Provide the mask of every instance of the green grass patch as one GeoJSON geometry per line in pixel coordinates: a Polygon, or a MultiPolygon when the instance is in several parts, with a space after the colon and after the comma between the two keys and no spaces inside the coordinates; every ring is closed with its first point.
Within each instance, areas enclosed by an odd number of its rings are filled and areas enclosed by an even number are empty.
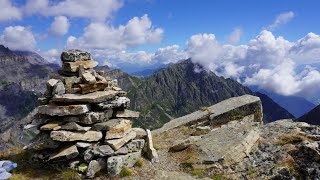
{"type": "Polygon", "coordinates": [[[132,175],[133,174],[133,170],[127,167],[124,167],[121,171],[119,175],[122,177],[127,177],[132,175]]]}
{"type": "Polygon", "coordinates": [[[251,169],[246,172],[247,175],[251,175],[256,173],[260,171],[257,169],[251,169]]]}
{"type": "Polygon", "coordinates": [[[144,164],[144,162],[142,158],[141,158],[137,160],[135,164],[135,166],[140,167],[142,167],[144,164]]]}
{"type": "Polygon", "coordinates": [[[77,172],[78,171],[73,170],[69,168],[67,169],[61,173],[61,176],[63,180],[81,180],[81,178],[77,172]]]}
{"type": "Polygon", "coordinates": [[[202,168],[194,168],[191,172],[192,175],[198,177],[199,178],[203,178],[205,175],[205,170],[202,168]]]}
{"type": "Polygon", "coordinates": [[[231,119],[232,121],[236,120],[240,120],[244,118],[244,116],[242,115],[234,115],[236,116],[232,116],[231,119]]]}

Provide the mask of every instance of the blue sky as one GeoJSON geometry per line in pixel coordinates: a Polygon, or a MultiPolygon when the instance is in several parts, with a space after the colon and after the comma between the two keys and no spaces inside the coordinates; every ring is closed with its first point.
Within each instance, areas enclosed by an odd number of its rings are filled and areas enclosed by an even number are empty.
{"type": "Polygon", "coordinates": [[[0,0],[0,43],[14,50],[22,50],[35,51],[51,62],[59,64],[61,51],[72,48],[77,48],[90,51],[99,64],[125,69],[131,72],[177,62],[182,59],[191,58],[193,62],[199,63],[204,66],[204,70],[210,70],[221,76],[232,78],[248,86],[253,85],[283,95],[296,95],[306,97],[319,97],[320,85],[320,24],[318,23],[320,15],[320,1],[316,0],[303,1],[299,0],[227,0],[221,1],[203,0],[199,1],[193,0],[180,1],[176,0],[52,0],[0,0]]]}

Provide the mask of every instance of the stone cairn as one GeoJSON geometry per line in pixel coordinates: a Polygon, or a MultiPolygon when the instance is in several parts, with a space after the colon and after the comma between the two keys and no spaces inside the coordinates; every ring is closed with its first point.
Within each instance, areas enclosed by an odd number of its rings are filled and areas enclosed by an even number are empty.
{"type": "Polygon", "coordinates": [[[130,103],[130,99],[126,97],[126,92],[122,91],[117,85],[117,81],[104,77],[104,71],[97,72],[93,69],[98,63],[92,59],[90,53],[74,49],[62,53],[61,57],[62,63],[62,68],[57,72],[60,74],[47,81],[47,90],[43,98],[39,98],[40,105],[38,108],[38,114],[31,123],[24,128],[27,129],[37,127],[40,132],[24,149],[30,149],[35,150],[35,159],[40,160],[46,163],[68,164],[70,168],[75,169],[88,178],[93,178],[98,171],[105,169],[108,176],[114,176],[120,173],[123,167],[132,167],[141,156],[143,152],[154,162],[158,161],[157,154],[153,147],[151,134],[149,130],[145,130],[141,128],[132,128],[132,118],[137,118],[139,113],[127,109],[130,103]]]}

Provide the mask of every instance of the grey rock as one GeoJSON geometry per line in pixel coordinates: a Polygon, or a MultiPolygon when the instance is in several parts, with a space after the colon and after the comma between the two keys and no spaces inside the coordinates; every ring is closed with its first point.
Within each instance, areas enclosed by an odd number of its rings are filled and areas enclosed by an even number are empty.
{"type": "Polygon", "coordinates": [[[56,79],[49,79],[47,82],[47,87],[52,88],[60,81],[56,79]]]}
{"type": "Polygon", "coordinates": [[[121,171],[123,167],[132,167],[136,162],[140,157],[141,159],[141,151],[137,152],[135,152],[124,155],[114,156],[108,158],[107,161],[107,171],[109,176],[113,176],[118,175],[121,171]]]}
{"type": "MultiPolygon", "coordinates": [[[[126,97],[117,97],[115,100],[104,102],[97,104],[97,108],[102,109],[108,109],[119,108],[124,109],[129,108],[130,104],[130,99],[126,97]]],[[[118,92],[120,91],[115,91],[118,92]]]]}
{"type": "Polygon", "coordinates": [[[87,148],[93,145],[93,143],[81,142],[77,142],[76,145],[77,147],[82,148],[87,148]]]}
{"type": "Polygon", "coordinates": [[[52,116],[62,116],[75,115],[79,115],[83,114],[87,112],[91,109],[91,106],[89,105],[75,105],[59,106],[52,104],[48,104],[50,105],[43,105],[38,107],[38,113],[52,116]]]}
{"type": "Polygon", "coordinates": [[[149,129],[145,130],[147,131],[147,148],[146,146],[147,151],[146,149],[147,153],[146,151],[148,157],[151,161],[151,162],[155,163],[159,162],[159,157],[157,152],[153,146],[152,135],[150,130],[149,129]]]}
{"type": "Polygon", "coordinates": [[[88,52],[83,51],[76,49],[72,49],[67,51],[62,52],[61,56],[61,60],[64,61],[71,62],[80,61],[91,60],[92,58],[91,59],[91,54],[88,52]]]}
{"type": "Polygon", "coordinates": [[[89,125],[96,123],[103,122],[107,121],[112,117],[113,111],[112,109],[109,109],[102,112],[92,111],[91,111],[83,115],[79,116],[65,116],[63,120],[69,122],[78,122],[82,124],[91,124],[89,125]]]}
{"type": "Polygon", "coordinates": [[[117,111],[116,113],[116,117],[119,118],[138,118],[139,116],[139,112],[129,110],[125,109],[124,111],[117,111]]]}
{"type": "Polygon", "coordinates": [[[80,95],[82,94],[66,94],[59,96],[60,95],[55,95],[52,99],[52,101],[57,102],[75,103],[73,102],[81,103],[99,103],[107,101],[111,99],[112,99],[120,93],[117,91],[110,90],[108,91],[98,91],[86,94],[80,95]]]}
{"type": "Polygon", "coordinates": [[[202,138],[201,136],[190,136],[190,137],[184,140],[179,140],[173,143],[175,144],[173,146],[169,148],[169,151],[174,151],[172,152],[179,151],[183,150],[187,148],[191,145],[194,144],[194,143],[202,138]]]}
{"type": "Polygon", "coordinates": [[[131,129],[132,125],[131,126],[131,121],[129,120],[123,119],[119,119],[121,121],[118,124],[112,127],[106,132],[106,136],[105,139],[112,139],[121,138],[125,136],[127,134],[128,134],[131,129]]]}
{"type": "Polygon", "coordinates": [[[102,133],[100,132],[95,131],[79,132],[74,132],[66,131],[60,130],[62,131],[51,131],[50,136],[53,140],[58,141],[64,141],[62,142],[69,141],[85,141],[90,142],[99,141],[101,138],[102,140],[102,133]]]}
{"type": "Polygon", "coordinates": [[[93,159],[94,155],[92,149],[89,149],[85,150],[85,151],[83,155],[84,160],[87,162],[89,162],[93,159]]]}
{"type": "Polygon", "coordinates": [[[145,144],[145,140],[143,139],[135,139],[133,140],[127,144],[126,144],[125,148],[126,146],[128,150],[128,152],[136,152],[141,150],[141,148],[142,150],[145,144]]]}
{"type": "Polygon", "coordinates": [[[97,123],[92,126],[92,129],[98,131],[108,131],[112,128],[119,124],[121,121],[121,119],[112,119],[110,120],[105,122],[97,123]]]}
{"type": "Polygon", "coordinates": [[[106,140],[106,143],[110,145],[114,150],[118,150],[119,149],[128,142],[136,137],[136,133],[133,131],[131,131],[122,138],[118,139],[106,140]]]}
{"type": "Polygon", "coordinates": [[[96,79],[94,75],[93,75],[89,72],[85,72],[87,73],[82,74],[82,80],[86,83],[91,84],[95,84],[96,83],[96,79]]]}
{"type": "Polygon", "coordinates": [[[67,123],[63,125],[60,126],[60,129],[62,130],[66,130],[81,131],[87,131],[91,129],[91,127],[85,127],[81,126],[78,124],[74,122],[70,122],[68,123],[67,123]]]}
{"type": "Polygon", "coordinates": [[[114,155],[124,155],[129,153],[129,150],[127,146],[124,146],[122,147],[116,151],[115,150],[114,155]]]}
{"type": "Polygon", "coordinates": [[[49,160],[56,161],[64,161],[75,158],[76,157],[80,154],[79,153],[76,146],[74,145],[70,145],[72,146],[68,146],[62,149],[57,153],[50,156],[49,160]]]}
{"type": "Polygon", "coordinates": [[[229,118],[238,115],[246,116],[254,113],[254,121],[262,123],[262,106],[260,98],[255,96],[249,95],[242,95],[244,96],[235,97],[222,101],[212,106],[208,107],[207,111],[200,110],[182,117],[177,118],[170,121],[162,126],[163,127],[152,132],[156,134],[160,134],[171,129],[184,125],[191,125],[199,123],[206,123],[204,124],[212,126],[214,125],[225,124],[232,120],[229,118]]]}
{"type": "Polygon", "coordinates": [[[102,157],[109,156],[113,155],[114,154],[114,150],[108,145],[102,145],[100,146],[99,146],[93,149],[92,151],[94,155],[102,157]]]}
{"type": "Polygon", "coordinates": [[[79,160],[75,160],[71,162],[70,161],[69,166],[70,168],[77,171],[78,169],[79,164],[80,166],[80,161],[79,160]]]}
{"type": "Polygon", "coordinates": [[[106,163],[104,159],[100,158],[100,159],[90,161],[87,172],[87,177],[92,178],[94,178],[95,174],[106,167],[106,163]]]}
{"type": "Polygon", "coordinates": [[[59,81],[58,84],[57,82],[53,88],[52,93],[53,97],[55,95],[61,95],[65,94],[65,88],[63,82],[59,81]]]}

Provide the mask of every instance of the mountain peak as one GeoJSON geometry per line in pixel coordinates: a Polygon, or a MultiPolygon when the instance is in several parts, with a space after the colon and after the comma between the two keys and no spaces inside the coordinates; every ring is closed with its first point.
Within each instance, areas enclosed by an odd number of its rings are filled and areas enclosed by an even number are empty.
{"type": "Polygon", "coordinates": [[[5,47],[5,46],[0,44],[0,56],[11,55],[14,53],[7,47],[5,47]]]}

